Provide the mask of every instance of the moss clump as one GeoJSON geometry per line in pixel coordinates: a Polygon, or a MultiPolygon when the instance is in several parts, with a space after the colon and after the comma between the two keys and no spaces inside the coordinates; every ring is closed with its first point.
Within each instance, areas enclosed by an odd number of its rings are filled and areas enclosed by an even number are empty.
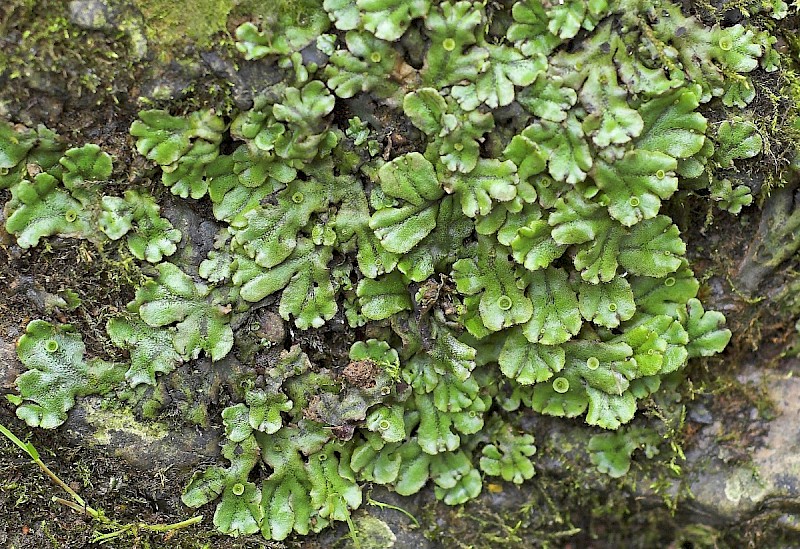
{"type": "Polygon", "coordinates": [[[101,444],[108,444],[112,436],[112,431],[119,431],[131,434],[149,443],[161,440],[169,434],[167,426],[161,423],[155,422],[142,423],[137,420],[129,409],[123,408],[112,410],[97,408],[86,407],[87,412],[87,421],[96,428],[94,439],[101,444]]]}
{"type": "Polygon", "coordinates": [[[323,11],[322,0],[274,0],[267,2],[259,0],[237,0],[233,14],[257,18],[269,23],[284,20],[298,26],[306,24],[309,17],[323,11]]]}
{"type": "Polygon", "coordinates": [[[55,0],[11,0],[0,5],[0,35],[3,39],[0,49],[0,81],[25,82],[24,86],[8,85],[0,96],[0,101],[7,96],[12,102],[23,101],[34,89],[62,97],[67,95],[100,104],[108,93],[113,94],[122,89],[128,89],[129,85],[122,82],[130,77],[130,72],[119,68],[127,64],[129,42],[116,36],[78,28],[69,21],[68,3],[55,0]]]}
{"type": "Polygon", "coordinates": [[[160,46],[169,46],[189,40],[198,47],[208,47],[215,35],[225,30],[228,16],[235,5],[232,0],[197,0],[192,2],[190,6],[184,3],[167,0],[134,0],[134,4],[139,8],[145,20],[147,38],[160,46]]]}

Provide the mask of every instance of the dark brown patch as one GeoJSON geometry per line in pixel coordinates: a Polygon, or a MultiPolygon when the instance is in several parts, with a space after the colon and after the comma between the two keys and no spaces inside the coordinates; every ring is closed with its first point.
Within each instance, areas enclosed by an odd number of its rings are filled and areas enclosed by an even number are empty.
{"type": "Polygon", "coordinates": [[[375,386],[375,377],[380,369],[375,361],[368,359],[350,362],[342,371],[342,377],[353,386],[365,389],[371,388],[375,386]]]}

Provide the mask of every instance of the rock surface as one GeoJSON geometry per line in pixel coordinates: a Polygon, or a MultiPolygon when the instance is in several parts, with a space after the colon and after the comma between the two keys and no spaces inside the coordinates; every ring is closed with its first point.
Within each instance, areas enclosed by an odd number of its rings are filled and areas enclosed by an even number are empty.
{"type": "Polygon", "coordinates": [[[774,417],[768,420],[761,418],[757,409],[752,409],[746,421],[750,428],[758,431],[758,435],[740,448],[744,455],[736,456],[724,443],[725,421],[733,418],[718,417],[713,423],[702,428],[697,437],[698,443],[687,455],[687,476],[694,499],[690,504],[713,525],[735,524],[759,514],[777,510],[784,513],[783,520],[796,522],[800,504],[800,401],[800,380],[791,375],[800,365],[794,360],[783,373],[752,366],[742,375],[742,380],[754,387],[766,387],[772,404],[774,417]]]}

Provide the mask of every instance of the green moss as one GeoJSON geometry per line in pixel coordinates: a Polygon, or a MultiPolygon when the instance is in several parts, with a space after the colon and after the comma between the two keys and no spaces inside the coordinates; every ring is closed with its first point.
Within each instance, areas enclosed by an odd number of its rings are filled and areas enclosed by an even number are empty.
{"type": "Polygon", "coordinates": [[[111,440],[113,432],[117,431],[131,434],[147,442],[155,442],[164,438],[170,433],[167,426],[161,423],[153,422],[142,423],[135,418],[133,412],[126,407],[110,410],[87,406],[86,420],[95,428],[93,436],[96,441],[101,444],[108,444],[111,440]]]}
{"type": "Polygon", "coordinates": [[[142,401],[141,408],[142,417],[149,420],[152,420],[157,418],[164,405],[163,400],[158,398],[161,393],[155,393],[152,397],[142,401]]]}
{"type": "Polygon", "coordinates": [[[207,426],[209,423],[209,419],[207,407],[200,403],[196,403],[184,412],[184,416],[189,423],[200,426],[207,426]]]}
{"type": "Polygon", "coordinates": [[[131,72],[121,68],[128,66],[129,41],[110,33],[106,35],[77,28],[69,20],[68,3],[57,0],[32,1],[28,0],[13,0],[0,6],[0,36],[4,37],[0,53],[0,74],[12,80],[23,80],[27,85],[21,90],[16,86],[9,86],[0,93],[0,100],[8,91],[10,101],[22,101],[30,92],[30,88],[43,90],[63,96],[66,88],[73,95],[79,97],[85,94],[96,94],[96,102],[101,103],[110,94],[123,87],[119,81],[129,77],[131,72]]]}
{"type": "Polygon", "coordinates": [[[749,467],[743,467],[738,469],[726,480],[725,485],[724,493],[728,502],[734,505],[738,504],[741,499],[748,499],[754,502],[758,502],[764,499],[767,493],[767,489],[763,482],[758,478],[758,472],[749,467]]]}
{"type": "Polygon", "coordinates": [[[162,47],[184,42],[188,39],[201,48],[210,45],[214,36],[225,30],[228,16],[234,6],[233,0],[195,0],[189,7],[184,3],[167,0],[134,0],[134,4],[140,9],[145,20],[146,34],[150,41],[162,47]]]}
{"type": "Polygon", "coordinates": [[[322,11],[322,0],[272,0],[268,1],[258,0],[234,0],[235,5],[234,14],[244,17],[254,17],[268,23],[273,23],[279,20],[287,20],[298,26],[306,24],[308,18],[314,14],[322,11]]]}
{"type": "Polygon", "coordinates": [[[346,547],[353,547],[363,549],[388,549],[395,546],[397,540],[395,535],[386,523],[379,519],[368,515],[364,515],[354,518],[355,531],[354,535],[357,540],[347,544],[346,547]]]}

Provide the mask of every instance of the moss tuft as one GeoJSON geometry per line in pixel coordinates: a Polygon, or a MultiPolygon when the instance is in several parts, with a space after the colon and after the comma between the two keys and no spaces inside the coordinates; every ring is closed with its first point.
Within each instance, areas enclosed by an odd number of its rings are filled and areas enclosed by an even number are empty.
{"type": "Polygon", "coordinates": [[[134,0],[134,4],[140,9],[145,21],[147,38],[160,46],[170,46],[174,44],[190,41],[197,46],[203,48],[211,44],[214,36],[226,29],[227,19],[234,6],[234,0],[194,0],[189,6],[185,3],[168,0],[134,0]]]}

